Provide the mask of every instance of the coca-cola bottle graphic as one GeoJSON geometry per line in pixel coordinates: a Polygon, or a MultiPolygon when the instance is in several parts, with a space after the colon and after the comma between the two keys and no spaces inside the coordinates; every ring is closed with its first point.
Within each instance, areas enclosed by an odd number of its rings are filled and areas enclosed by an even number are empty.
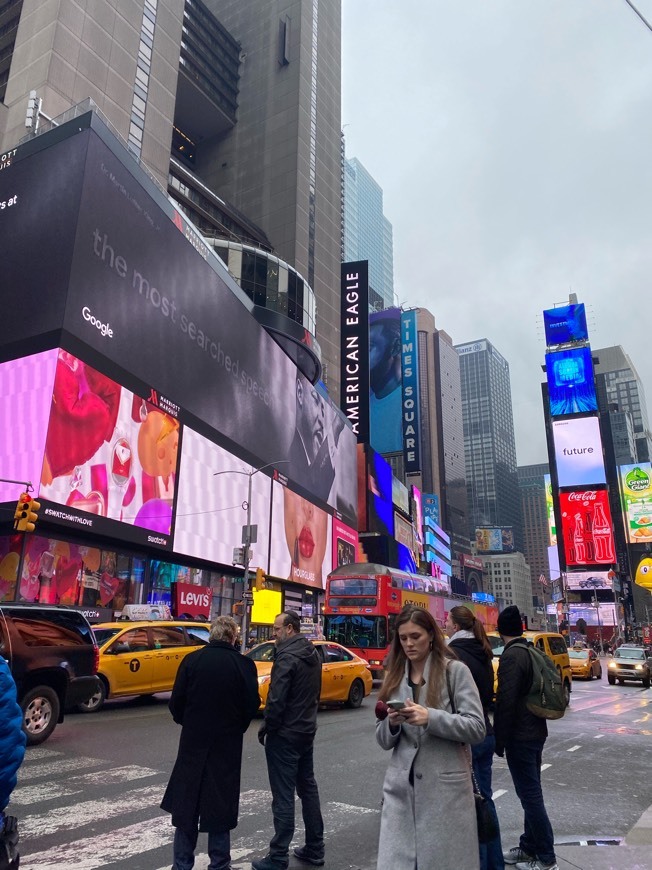
{"type": "Polygon", "coordinates": [[[615,557],[613,547],[613,540],[610,526],[607,520],[602,503],[599,502],[595,505],[593,523],[593,538],[595,549],[595,558],[597,562],[604,563],[611,563],[615,561],[615,557]]]}
{"type": "Polygon", "coordinates": [[[577,513],[575,516],[575,525],[573,539],[575,554],[575,560],[576,564],[587,564],[587,559],[586,546],[584,540],[584,525],[581,513],[577,513]]]}

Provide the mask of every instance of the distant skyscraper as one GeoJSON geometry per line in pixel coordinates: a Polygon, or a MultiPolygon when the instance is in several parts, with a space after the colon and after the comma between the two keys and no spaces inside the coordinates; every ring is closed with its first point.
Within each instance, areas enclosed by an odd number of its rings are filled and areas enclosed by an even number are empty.
{"type": "Polygon", "coordinates": [[[516,549],[522,550],[522,525],[517,473],[509,364],[487,339],[456,346],[460,361],[463,423],[470,534],[474,535],[474,529],[484,526],[513,526],[516,549]]]}
{"type": "Polygon", "coordinates": [[[548,561],[549,531],[544,475],[549,473],[548,462],[533,465],[521,466],[517,469],[521,501],[523,525],[523,550],[525,558],[531,569],[532,596],[535,603],[541,607],[544,603],[544,587],[540,582],[540,577],[544,576],[549,588],[550,578],[548,561]]]}
{"type": "Polygon", "coordinates": [[[357,159],[345,159],[344,174],[344,261],[349,262],[363,260],[369,260],[370,307],[375,310],[392,307],[394,295],[393,274],[393,238],[392,225],[383,214],[383,192],[381,187],[357,159]]]}
{"type": "Polygon", "coordinates": [[[611,410],[628,411],[632,418],[638,461],[649,461],[652,456],[652,440],[643,385],[631,360],[620,345],[592,350],[592,354],[595,362],[595,375],[604,375],[607,400],[611,410]]]}

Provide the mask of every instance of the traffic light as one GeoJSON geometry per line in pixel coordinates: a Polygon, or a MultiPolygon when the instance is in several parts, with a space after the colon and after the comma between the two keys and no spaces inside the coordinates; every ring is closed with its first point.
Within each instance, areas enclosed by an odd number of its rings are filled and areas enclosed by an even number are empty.
{"type": "Polygon", "coordinates": [[[19,498],[14,516],[14,527],[17,531],[28,532],[33,532],[35,529],[35,525],[38,518],[38,511],[41,506],[39,502],[33,499],[26,493],[22,493],[19,498]]]}
{"type": "Polygon", "coordinates": [[[264,572],[262,568],[257,568],[256,570],[254,582],[254,590],[259,591],[266,588],[266,577],[264,572]]]}

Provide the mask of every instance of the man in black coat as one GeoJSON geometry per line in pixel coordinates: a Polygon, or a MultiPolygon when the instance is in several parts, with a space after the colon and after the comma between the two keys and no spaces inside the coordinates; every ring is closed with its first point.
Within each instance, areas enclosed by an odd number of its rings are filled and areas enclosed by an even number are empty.
{"type": "Polygon", "coordinates": [[[524,812],[524,830],[518,846],[504,852],[505,864],[516,865],[517,870],[559,870],[554,851],[554,835],[544,802],[541,783],[542,750],[548,734],[546,720],[531,713],[526,706],[526,697],[531,687],[533,675],[531,659],[523,633],[521,617],[518,608],[512,605],[506,608],[499,614],[497,628],[505,646],[500,657],[494,723],[496,754],[505,755],[518,797],[524,812]]]}
{"type": "Polygon", "coordinates": [[[209,870],[230,870],[230,831],[237,826],[238,817],[243,736],[260,705],[256,667],[252,660],[241,655],[236,648],[239,627],[231,617],[219,616],[212,623],[208,645],[186,656],[179,667],[169,704],[174,721],[182,726],[178,755],[161,805],[162,809],[172,814],[172,823],[175,827],[173,870],[192,870],[198,831],[208,831],[209,870]]]}
{"type": "Polygon", "coordinates": [[[315,866],[324,865],[323,822],[313,764],[313,746],[321,684],[321,660],[313,644],[300,634],[300,620],[296,612],[290,611],[276,617],[273,628],[276,644],[276,649],[265,710],[265,718],[258,737],[265,749],[272,799],[272,806],[275,834],[271,841],[268,855],[251,863],[253,870],[285,870],[289,862],[289,848],[295,829],[295,790],[301,800],[306,836],[305,846],[294,848],[294,855],[302,862],[315,866]]]}

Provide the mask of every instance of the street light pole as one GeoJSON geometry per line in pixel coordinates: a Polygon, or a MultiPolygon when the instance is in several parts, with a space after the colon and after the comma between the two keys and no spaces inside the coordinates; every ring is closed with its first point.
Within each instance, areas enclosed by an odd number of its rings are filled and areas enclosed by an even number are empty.
{"type": "Polygon", "coordinates": [[[244,537],[243,569],[243,600],[244,604],[243,611],[241,631],[241,653],[245,653],[248,639],[249,615],[249,595],[251,591],[249,581],[249,567],[251,535],[251,509],[252,487],[252,478],[256,471],[248,472],[247,518],[244,537]]]}

